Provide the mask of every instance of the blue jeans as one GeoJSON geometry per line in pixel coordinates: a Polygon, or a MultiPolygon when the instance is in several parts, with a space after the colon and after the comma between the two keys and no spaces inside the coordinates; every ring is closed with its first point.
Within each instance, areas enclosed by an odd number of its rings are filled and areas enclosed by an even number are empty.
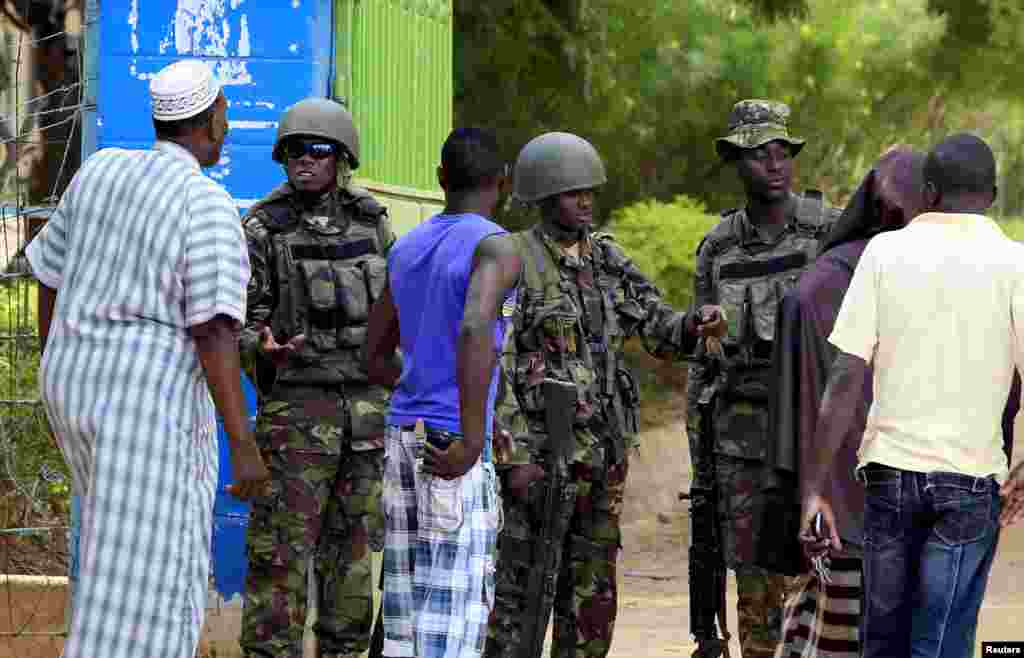
{"type": "Polygon", "coordinates": [[[862,625],[863,657],[968,658],[974,654],[977,621],[997,543],[1000,502],[996,480],[942,472],[920,473],[895,469],[872,463],[859,470],[858,477],[866,486],[864,575],[865,601],[862,625]]]}

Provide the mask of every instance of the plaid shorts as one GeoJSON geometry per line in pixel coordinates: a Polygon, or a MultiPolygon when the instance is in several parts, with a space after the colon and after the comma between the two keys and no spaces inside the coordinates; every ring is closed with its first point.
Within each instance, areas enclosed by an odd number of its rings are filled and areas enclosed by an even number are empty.
{"type": "Polygon", "coordinates": [[[384,655],[391,657],[444,658],[478,658],[483,652],[489,615],[493,607],[496,539],[500,523],[501,506],[495,472],[491,463],[480,461],[464,476],[447,481],[421,472],[420,441],[413,431],[390,426],[387,433],[383,493],[386,528],[383,568],[383,601],[384,655]]]}

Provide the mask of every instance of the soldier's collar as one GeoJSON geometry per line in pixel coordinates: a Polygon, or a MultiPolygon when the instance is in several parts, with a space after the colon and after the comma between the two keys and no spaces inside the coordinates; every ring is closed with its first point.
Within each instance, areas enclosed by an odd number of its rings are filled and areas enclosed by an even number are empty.
{"type": "Polygon", "coordinates": [[[311,194],[301,193],[295,189],[293,185],[289,182],[288,184],[294,204],[299,208],[303,210],[310,210],[328,204],[334,200],[334,194],[337,189],[333,187],[322,193],[315,196],[311,194]]]}
{"type": "Polygon", "coordinates": [[[743,222],[742,229],[743,243],[759,242],[765,244],[775,244],[786,234],[794,230],[797,222],[797,204],[795,195],[790,192],[790,197],[786,212],[786,219],[784,227],[781,229],[774,239],[768,239],[752,220],[748,209],[744,206],[742,217],[743,222]]]}
{"type": "Polygon", "coordinates": [[[550,252],[555,260],[559,262],[563,260],[570,262],[577,260],[581,261],[590,257],[593,249],[592,238],[590,231],[585,231],[582,239],[578,242],[579,248],[579,258],[570,255],[567,250],[558,243],[557,236],[552,235],[552,231],[558,228],[548,226],[543,222],[539,222],[535,228],[536,232],[550,252]]]}

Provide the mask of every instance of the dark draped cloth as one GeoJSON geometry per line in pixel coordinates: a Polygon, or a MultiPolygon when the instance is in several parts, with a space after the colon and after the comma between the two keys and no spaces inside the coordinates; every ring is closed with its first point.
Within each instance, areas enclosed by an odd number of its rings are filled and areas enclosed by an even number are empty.
{"type": "MultiPolygon", "coordinates": [[[[839,351],[827,341],[860,256],[871,237],[884,229],[881,215],[888,211],[885,203],[879,203],[879,169],[875,169],[865,178],[824,244],[825,251],[783,298],[777,315],[773,361],[776,386],[770,422],[777,440],[768,446],[762,484],[763,502],[755,522],[772,531],[755,534],[760,538],[756,551],[757,565],[773,572],[794,575],[807,571],[798,537],[800,529],[800,475],[814,457],[813,437],[831,365],[839,351]]],[[[864,380],[864,403],[837,454],[824,493],[831,501],[842,541],[862,545],[864,490],[855,477],[858,449],[872,398],[872,381],[870,368],[864,380]]],[[[890,189],[894,183],[911,190],[915,178],[908,169],[914,166],[913,153],[897,151],[878,165],[888,164],[885,173],[890,189]]],[[[1009,459],[1013,436],[1013,422],[1020,405],[1020,378],[1016,373],[1003,418],[1004,449],[1009,459]]]]}

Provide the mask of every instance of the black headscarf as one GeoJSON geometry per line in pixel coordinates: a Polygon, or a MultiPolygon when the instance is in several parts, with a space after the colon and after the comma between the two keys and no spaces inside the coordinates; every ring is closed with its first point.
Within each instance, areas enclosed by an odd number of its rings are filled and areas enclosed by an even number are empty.
{"type": "Polygon", "coordinates": [[[869,238],[881,232],[900,228],[912,219],[923,207],[922,171],[925,155],[907,147],[897,145],[884,154],[863,180],[821,246],[821,253],[847,242],[869,238]]]}

